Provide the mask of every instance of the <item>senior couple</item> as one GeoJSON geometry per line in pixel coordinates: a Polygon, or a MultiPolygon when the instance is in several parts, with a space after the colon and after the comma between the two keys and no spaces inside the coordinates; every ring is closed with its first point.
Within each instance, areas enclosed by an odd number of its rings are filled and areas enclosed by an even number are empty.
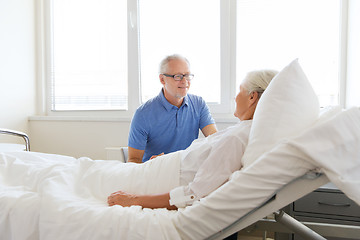
{"type": "Polygon", "coordinates": [[[253,117],[258,101],[270,82],[278,72],[274,70],[265,70],[249,72],[241,84],[240,89],[235,99],[236,105],[234,115],[241,120],[239,123],[222,131],[217,132],[215,123],[205,102],[201,97],[187,93],[194,75],[190,71],[190,65],[187,59],[179,55],[172,55],[165,58],[160,65],[160,81],[163,87],[159,95],[148,101],[137,109],[132,121],[128,140],[129,152],[128,162],[141,163],[161,155],[181,150],[180,159],[180,186],[162,194],[138,195],[120,191],[114,192],[108,198],[109,206],[117,205],[126,206],[138,205],[147,208],[166,208],[171,210],[190,205],[195,201],[206,196],[226,182],[232,173],[241,168],[241,159],[246,147],[253,117]],[[197,139],[200,128],[205,138],[197,139]]]}

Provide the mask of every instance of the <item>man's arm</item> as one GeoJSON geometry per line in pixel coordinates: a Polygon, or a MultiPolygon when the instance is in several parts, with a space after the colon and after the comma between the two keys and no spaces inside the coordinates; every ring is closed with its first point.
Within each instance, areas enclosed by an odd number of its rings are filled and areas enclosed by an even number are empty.
{"type": "Polygon", "coordinates": [[[142,162],[142,160],[145,150],[140,150],[130,147],[128,147],[128,158],[127,162],[143,163],[142,162]]]}
{"type": "Polygon", "coordinates": [[[215,124],[210,124],[206,126],[201,129],[202,132],[205,137],[206,137],[212,134],[217,132],[217,129],[215,124]]]}
{"type": "Polygon", "coordinates": [[[176,206],[170,205],[169,201],[170,199],[170,195],[169,193],[152,195],[139,195],[126,193],[126,192],[119,191],[111,194],[108,198],[108,202],[109,206],[117,205],[121,205],[122,206],[127,207],[135,205],[141,206],[144,208],[166,208],[169,210],[176,210],[177,208],[176,206]]]}

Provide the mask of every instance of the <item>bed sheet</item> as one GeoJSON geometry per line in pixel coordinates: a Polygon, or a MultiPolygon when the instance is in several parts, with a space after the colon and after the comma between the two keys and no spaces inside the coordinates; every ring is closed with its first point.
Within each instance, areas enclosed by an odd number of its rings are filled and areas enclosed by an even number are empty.
{"type": "Polygon", "coordinates": [[[360,174],[360,114],[360,109],[354,108],[337,114],[319,122],[296,137],[285,139],[248,166],[232,174],[229,181],[208,196],[188,207],[176,211],[143,209],[138,206],[126,207],[116,206],[108,207],[106,201],[107,196],[114,191],[121,190],[137,193],[158,193],[167,192],[178,185],[180,162],[177,153],[157,158],[141,165],[114,161],[93,160],[86,158],[77,159],[64,156],[30,152],[0,153],[0,230],[2,239],[148,239],[203,239],[219,231],[260,205],[270,197],[279,189],[294,179],[315,168],[322,172],[354,201],[360,204],[360,174]]]}
{"type": "Polygon", "coordinates": [[[86,158],[77,159],[64,156],[31,152],[16,152],[12,153],[1,153],[0,158],[0,225],[1,239],[132,239],[181,239],[170,219],[177,211],[141,209],[139,206],[127,207],[116,206],[108,207],[106,199],[109,194],[121,189],[138,193],[159,193],[166,192],[178,185],[179,163],[175,153],[170,159],[154,161],[141,165],[129,163],[125,164],[117,161],[96,161],[86,158]],[[164,167],[167,171],[161,171],[164,167]]]}

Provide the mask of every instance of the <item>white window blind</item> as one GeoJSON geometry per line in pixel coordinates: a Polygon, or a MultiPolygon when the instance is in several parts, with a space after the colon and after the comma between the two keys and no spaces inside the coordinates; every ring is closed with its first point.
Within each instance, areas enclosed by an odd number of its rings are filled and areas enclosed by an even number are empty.
{"type": "Polygon", "coordinates": [[[128,101],[127,62],[127,0],[53,0],[52,11],[51,80],[51,111],[72,110],[112,110],[127,109],[128,101]]]}

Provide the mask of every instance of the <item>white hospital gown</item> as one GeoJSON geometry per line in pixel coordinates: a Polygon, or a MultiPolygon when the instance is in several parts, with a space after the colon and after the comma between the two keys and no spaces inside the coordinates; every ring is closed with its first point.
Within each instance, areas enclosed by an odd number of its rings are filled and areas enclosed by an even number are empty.
{"type": "Polygon", "coordinates": [[[179,152],[181,161],[180,176],[180,186],[170,191],[170,204],[178,207],[178,208],[190,205],[195,201],[207,195],[219,187],[228,180],[230,175],[235,171],[241,169],[241,159],[247,145],[252,120],[246,120],[224,130],[218,132],[206,138],[197,139],[185,150],[179,152]]]}

